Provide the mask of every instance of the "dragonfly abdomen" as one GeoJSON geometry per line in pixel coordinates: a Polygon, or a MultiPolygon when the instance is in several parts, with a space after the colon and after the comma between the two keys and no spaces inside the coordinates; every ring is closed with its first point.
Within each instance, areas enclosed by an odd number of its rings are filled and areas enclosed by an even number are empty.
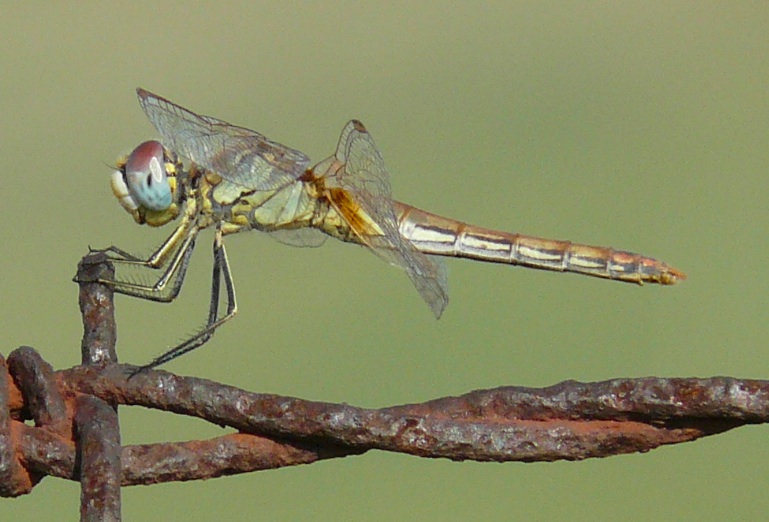
{"type": "Polygon", "coordinates": [[[685,276],[678,271],[655,259],[631,252],[616,250],[612,248],[577,244],[567,241],[555,241],[517,234],[512,244],[510,263],[551,270],[571,272],[616,280],[641,284],[645,282],[664,284],[674,284],[685,276]]]}
{"type": "Polygon", "coordinates": [[[658,260],[638,254],[605,247],[578,244],[567,241],[553,240],[481,228],[437,215],[394,201],[401,234],[408,239],[421,251],[428,254],[458,257],[523,266],[540,269],[575,273],[616,280],[641,284],[646,282],[666,285],[673,284],[686,277],[682,272],[658,260]]]}

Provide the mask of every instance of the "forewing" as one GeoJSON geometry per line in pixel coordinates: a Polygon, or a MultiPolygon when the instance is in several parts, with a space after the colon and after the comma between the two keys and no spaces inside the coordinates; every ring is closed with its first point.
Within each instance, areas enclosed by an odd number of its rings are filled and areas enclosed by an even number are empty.
{"type": "Polygon", "coordinates": [[[352,119],[346,126],[342,133],[336,153],[336,158],[343,166],[333,177],[336,183],[351,194],[354,200],[376,225],[381,230],[381,234],[373,234],[360,230],[356,230],[361,240],[381,258],[393,265],[405,270],[411,280],[436,317],[440,317],[448,302],[448,293],[446,269],[442,260],[429,257],[422,253],[409,241],[400,235],[392,203],[389,176],[381,156],[373,140],[361,122],[352,119]]]}
{"type": "Polygon", "coordinates": [[[140,104],[151,122],[160,134],[165,145],[178,154],[234,183],[253,190],[271,190],[286,186],[304,174],[310,160],[303,153],[272,141],[255,131],[233,125],[215,118],[196,114],[166,99],[142,89],[137,89],[140,104]]]}

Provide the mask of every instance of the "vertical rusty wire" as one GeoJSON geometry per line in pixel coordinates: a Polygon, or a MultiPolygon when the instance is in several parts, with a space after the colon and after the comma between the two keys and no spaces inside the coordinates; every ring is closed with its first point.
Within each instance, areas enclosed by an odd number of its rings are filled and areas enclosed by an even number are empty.
{"type": "Polygon", "coordinates": [[[79,302],[84,328],[84,333],[81,345],[81,364],[86,365],[102,366],[118,362],[116,350],[116,327],[114,312],[113,290],[108,286],[97,281],[114,279],[114,268],[108,261],[106,255],[102,252],[93,252],[80,261],[76,278],[80,285],[79,302]]]}
{"type": "Polygon", "coordinates": [[[80,467],[81,501],[80,510],[82,522],[117,521],[121,520],[121,451],[119,427],[117,413],[111,406],[104,401],[92,396],[82,395],[77,398],[75,418],[80,467]]]}
{"type": "MultiPolygon", "coordinates": [[[[116,403],[111,405],[101,399],[91,396],[79,396],[75,402],[76,411],[74,418],[80,474],[81,492],[80,519],[84,522],[117,521],[121,520],[121,474],[122,470],[120,434],[116,403]]],[[[114,269],[103,252],[95,252],[80,260],[76,280],[80,283],[79,302],[83,320],[84,333],[81,345],[81,360],[83,365],[101,367],[117,363],[116,342],[116,329],[112,289],[98,280],[114,279],[114,269]]]]}

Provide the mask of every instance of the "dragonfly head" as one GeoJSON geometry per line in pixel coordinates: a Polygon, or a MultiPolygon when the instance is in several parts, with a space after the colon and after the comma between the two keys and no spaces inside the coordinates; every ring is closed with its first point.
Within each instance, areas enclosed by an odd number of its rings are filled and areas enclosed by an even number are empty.
{"type": "Polygon", "coordinates": [[[180,212],[178,200],[176,175],[178,164],[158,141],[148,141],[139,145],[125,158],[118,161],[117,168],[112,174],[111,183],[113,193],[125,210],[132,215],[137,223],[153,226],[162,226],[176,218],[180,212]]]}

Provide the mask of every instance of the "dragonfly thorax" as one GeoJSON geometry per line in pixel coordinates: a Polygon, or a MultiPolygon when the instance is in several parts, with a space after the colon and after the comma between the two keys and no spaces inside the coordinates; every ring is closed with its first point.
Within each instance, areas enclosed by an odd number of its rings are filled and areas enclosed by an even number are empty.
{"type": "Polygon", "coordinates": [[[176,218],[180,213],[178,202],[177,183],[176,174],[180,165],[173,154],[168,151],[157,141],[148,141],[139,145],[126,157],[117,161],[117,168],[111,175],[111,185],[113,193],[125,210],[132,215],[136,223],[154,226],[162,226],[176,218]]]}

